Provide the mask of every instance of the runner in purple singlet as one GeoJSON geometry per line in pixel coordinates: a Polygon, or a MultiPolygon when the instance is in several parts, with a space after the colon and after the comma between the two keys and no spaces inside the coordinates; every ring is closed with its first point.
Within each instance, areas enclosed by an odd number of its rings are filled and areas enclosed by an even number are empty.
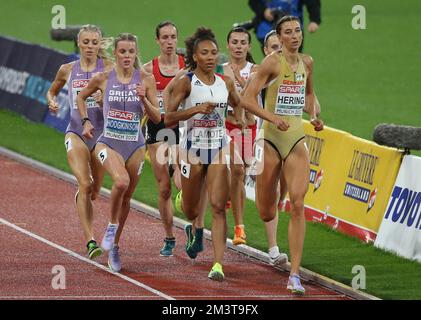
{"type": "Polygon", "coordinates": [[[78,183],[78,189],[75,196],[76,207],[83,229],[87,245],[88,257],[92,259],[102,254],[102,250],[98,247],[94,238],[92,223],[93,223],[93,209],[91,200],[95,199],[100,189],[104,171],[93,153],[97,139],[102,132],[103,120],[102,112],[99,105],[103,95],[99,92],[95,92],[87,99],[88,115],[97,129],[94,133],[94,139],[88,140],[82,136],[82,127],[80,115],[77,109],[76,98],[78,94],[87,84],[90,79],[97,73],[111,69],[113,65],[111,61],[106,59],[105,51],[107,40],[102,38],[100,29],[92,25],[86,25],[81,28],[78,35],[78,44],[82,58],[76,61],[62,65],[58,71],[56,77],[48,91],[47,96],[48,105],[51,112],[57,112],[59,108],[56,97],[67,82],[69,89],[70,121],[66,130],[65,141],[68,163],[78,183]]]}
{"type": "Polygon", "coordinates": [[[110,175],[113,181],[111,196],[111,208],[110,220],[100,247],[109,252],[108,264],[111,270],[117,272],[121,270],[121,266],[118,243],[129,212],[131,197],[139,180],[143,165],[145,153],[145,140],[141,129],[140,122],[145,113],[155,123],[159,123],[161,119],[156,96],[156,84],[153,76],[140,68],[136,36],[126,33],[117,36],[114,42],[114,52],[116,67],[110,72],[101,73],[92,78],[85,89],[78,95],[77,102],[83,125],[83,135],[91,140],[96,129],[88,116],[86,101],[91,94],[99,89],[103,92],[104,100],[103,106],[104,128],[95,148],[95,154],[105,169],[110,175]]]}

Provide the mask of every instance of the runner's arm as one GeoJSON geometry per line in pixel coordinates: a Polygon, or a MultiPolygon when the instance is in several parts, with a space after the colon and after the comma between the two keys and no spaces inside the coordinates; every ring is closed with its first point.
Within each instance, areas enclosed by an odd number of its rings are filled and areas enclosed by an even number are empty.
{"type": "Polygon", "coordinates": [[[86,99],[99,89],[103,92],[102,87],[107,77],[108,76],[104,73],[97,74],[89,81],[87,86],[77,95],[76,99],[78,110],[80,114],[80,117],[82,121],[83,129],[82,135],[89,139],[93,138],[93,132],[94,128],[88,117],[86,102],[86,99]],[[89,120],[83,120],[87,118],[89,120]]]}
{"type": "Polygon", "coordinates": [[[57,102],[56,101],[56,97],[59,93],[61,89],[65,86],[66,83],[72,67],[72,64],[64,64],[60,66],[60,67],[53,82],[52,82],[50,87],[47,93],[46,98],[48,103],[49,109],[52,112],[57,112],[59,108],[59,106],[57,102]]]}

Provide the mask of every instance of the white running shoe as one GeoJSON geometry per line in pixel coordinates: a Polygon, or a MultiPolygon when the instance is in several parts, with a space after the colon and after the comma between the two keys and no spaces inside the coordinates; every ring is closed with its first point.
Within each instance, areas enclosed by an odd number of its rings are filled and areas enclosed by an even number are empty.
{"type": "Polygon", "coordinates": [[[121,264],[119,252],[119,247],[118,245],[114,245],[108,254],[108,265],[112,272],[119,272],[121,269],[121,264]]]}
{"type": "Polygon", "coordinates": [[[111,224],[109,223],[105,232],[103,239],[101,243],[101,247],[106,251],[110,251],[113,247],[116,233],[118,228],[118,224],[111,224]]]}
{"type": "Polygon", "coordinates": [[[269,254],[269,264],[276,267],[276,266],[280,266],[287,263],[288,262],[288,258],[287,254],[283,253],[279,253],[277,256],[273,257],[272,258],[269,254]]]}

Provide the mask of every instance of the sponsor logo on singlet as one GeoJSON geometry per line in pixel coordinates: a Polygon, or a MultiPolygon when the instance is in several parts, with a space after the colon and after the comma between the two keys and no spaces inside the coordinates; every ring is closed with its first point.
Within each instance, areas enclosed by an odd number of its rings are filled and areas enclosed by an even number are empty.
{"type": "Polygon", "coordinates": [[[139,113],[135,112],[124,111],[110,108],[107,115],[105,128],[104,133],[104,137],[125,141],[138,141],[139,130],[140,124],[140,117],[139,113]]]}
{"type": "MultiPolygon", "coordinates": [[[[76,100],[77,96],[87,85],[89,81],[89,79],[75,79],[74,81],[73,79],[71,86],[73,105],[73,109],[77,109],[77,104],[76,100]]],[[[99,107],[99,106],[91,95],[86,100],[86,104],[88,108],[92,108],[99,107]]]]}
{"type": "Polygon", "coordinates": [[[275,113],[280,115],[289,116],[301,116],[305,105],[305,81],[303,80],[297,81],[283,80],[281,85],[279,86],[275,109],[275,113]]]}
{"type": "Polygon", "coordinates": [[[220,147],[221,141],[225,135],[225,128],[223,118],[220,114],[220,111],[224,111],[227,103],[219,103],[215,109],[212,113],[208,115],[204,115],[197,119],[193,119],[192,140],[192,145],[194,148],[205,149],[215,149],[220,147]],[[221,108],[218,110],[217,108],[221,108]]]}

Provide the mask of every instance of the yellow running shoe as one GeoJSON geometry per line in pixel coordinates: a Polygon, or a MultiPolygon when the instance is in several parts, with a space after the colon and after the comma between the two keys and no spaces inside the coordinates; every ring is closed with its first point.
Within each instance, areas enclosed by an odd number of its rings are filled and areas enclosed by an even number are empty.
{"type": "Polygon", "coordinates": [[[236,245],[246,244],[246,235],[244,230],[244,226],[235,226],[234,229],[234,235],[233,244],[236,245]]]}
{"type": "Polygon", "coordinates": [[[223,266],[219,263],[215,263],[210,272],[208,276],[211,280],[218,281],[223,281],[224,279],[224,275],[222,267],[223,266]]]}

